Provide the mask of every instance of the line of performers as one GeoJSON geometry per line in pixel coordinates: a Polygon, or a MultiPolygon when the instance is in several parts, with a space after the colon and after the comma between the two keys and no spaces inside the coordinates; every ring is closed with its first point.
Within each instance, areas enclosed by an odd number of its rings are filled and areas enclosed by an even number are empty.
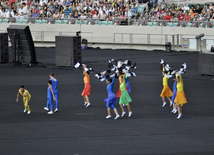
{"type": "MultiPolygon", "coordinates": [[[[126,113],[123,106],[127,106],[128,112],[128,117],[131,117],[132,113],[131,108],[129,103],[133,101],[132,100],[129,94],[131,91],[130,85],[128,79],[132,76],[136,76],[135,72],[130,72],[131,67],[132,68],[136,69],[136,63],[134,63],[128,60],[124,61],[125,62],[120,61],[116,61],[112,58],[109,62],[108,66],[108,70],[103,71],[95,74],[96,77],[101,81],[106,81],[107,87],[106,87],[108,95],[108,98],[104,99],[104,102],[106,102],[107,112],[106,120],[107,119],[111,118],[111,107],[115,114],[115,115],[114,119],[118,119],[120,117],[124,117],[126,113]],[[119,80],[119,89],[116,95],[115,95],[113,91],[116,78],[120,79],[119,80]],[[121,108],[122,113],[120,116],[115,106],[117,103],[117,98],[119,98],[119,104],[121,108]]],[[[84,64],[77,63],[74,67],[77,68],[82,68],[84,69],[83,73],[84,77],[84,81],[85,85],[82,95],[84,99],[84,106],[86,107],[90,106],[89,97],[91,90],[91,88],[89,74],[95,71],[92,68],[88,67],[84,64]]]]}
{"type": "MultiPolygon", "coordinates": [[[[119,98],[119,102],[122,112],[121,117],[124,117],[126,113],[123,106],[127,106],[129,112],[127,117],[131,117],[132,113],[131,108],[129,103],[133,101],[132,100],[129,94],[131,91],[130,85],[128,79],[132,76],[136,76],[135,72],[130,72],[130,68],[132,68],[136,69],[136,63],[132,63],[131,61],[127,60],[124,62],[120,61],[116,61],[113,59],[109,60],[109,64],[108,65],[109,69],[100,73],[95,74],[96,77],[101,81],[106,81],[107,85],[108,98],[104,100],[106,103],[108,115],[106,117],[107,119],[111,118],[111,115],[110,108],[112,108],[116,115],[114,119],[116,119],[120,117],[115,106],[116,103],[117,105],[117,98],[119,98]],[[118,78],[120,83],[119,89],[118,91],[116,96],[113,91],[114,87],[114,83],[116,78],[118,78]],[[115,72],[114,73],[110,75],[111,72],[115,72]]],[[[53,113],[58,111],[59,102],[58,101],[58,89],[57,91],[58,80],[54,77],[54,73],[50,73],[50,78],[47,82],[48,87],[47,90],[47,104],[44,108],[44,110],[49,111],[46,113],[50,114],[54,114],[53,113]],[[56,106],[54,111],[53,99],[56,103],[56,106]]],[[[88,67],[84,64],[77,63],[74,67],[77,68],[83,68],[84,70],[83,72],[84,78],[83,80],[85,85],[83,91],[81,95],[83,96],[84,100],[84,105],[86,108],[90,106],[89,97],[91,90],[90,80],[89,73],[93,72],[93,69],[88,67]]],[[[18,102],[20,95],[23,96],[24,108],[24,113],[30,114],[31,112],[30,108],[29,103],[31,99],[31,95],[27,89],[22,85],[18,91],[17,96],[16,102],[18,102]]]]}
{"type": "Polygon", "coordinates": [[[166,64],[162,58],[160,61],[162,71],[163,79],[163,89],[161,93],[160,97],[162,97],[163,102],[162,106],[163,108],[166,104],[165,98],[167,98],[169,101],[171,107],[173,104],[173,109],[171,112],[175,114],[175,113],[179,112],[178,113],[177,119],[180,119],[182,117],[183,111],[183,105],[187,103],[186,96],[184,92],[184,85],[183,80],[181,74],[184,74],[186,71],[187,66],[186,63],[182,64],[182,66],[180,69],[176,70],[172,70],[169,65],[170,64],[166,64]],[[172,79],[174,80],[173,89],[173,93],[170,89],[168,85],[168,79],[172,79]],[[171,99],[169,98],[172,97],[171,99]]]}

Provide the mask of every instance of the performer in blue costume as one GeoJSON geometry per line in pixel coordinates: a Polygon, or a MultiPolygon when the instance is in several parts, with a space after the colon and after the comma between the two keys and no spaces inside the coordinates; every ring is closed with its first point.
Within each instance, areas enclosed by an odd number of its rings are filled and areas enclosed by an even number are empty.
{"type": "Polygon", "coordinates": [[[111,78],[106,79],[106,78],[107,77],[103,76],[105,78],[107,85],[107,89],[106,87],[108,94],[108,99],[107,97],[104,101],[108,104],[106,104],[107,108],[108,116],[106,116],[106,120],[107,119],[111,118],[110,107],[112,108],[116,116],[114,119],[116,119],[120,117],[120,115],[118,113],[116,107],[115,109],[115,105],[117,102],[117,98],[113,91],[115,79],[116,77],[114,76],[113,82],[111,78]]]}
{"type": "Polygon", "coordinates": [[[173,95],[171,100],[173,104],[173,110],[170,112],[175,113],[177,112],[177,106],[175,102],[174,104],[175,97],[176,99],[177,89],[177,83],[176,79],[177,75],[176,73],[173,77],[174,82],[173,87],[173,95]]]}
{"type": "Polygon", "coordinates": [[[54,77],[54,73],[52,73],[54,72],[50,73],[50,79],[52,82],[52,87],[56,101],[56,107],[54,111],[55,112],[59,111],[58,110],[58,104],[59,106],[58,97],[58,88],[57,90],[58,80],[54,77]]]}
{"type": "Polygon", "coordinates": [[[53,93],[52,85],[52,81],[50,80],[48,80],[47,85],[48,83],[47,96],[47,107],[43,108],[46,110],[49,110],[49,106],[50,106],[50,111],[47,113],[49,114],[53,114],[53,108],[54,110],[53,105],[53,98],[55,101],[54,91],[53,93]]]}
{"type": "Polygon", "coordinates": [[[129,92],[130,94],[131,90],[130,84],[128,80],[129,78],[130,77],[126,76],[126,82],[127,92],[129,92]]]}

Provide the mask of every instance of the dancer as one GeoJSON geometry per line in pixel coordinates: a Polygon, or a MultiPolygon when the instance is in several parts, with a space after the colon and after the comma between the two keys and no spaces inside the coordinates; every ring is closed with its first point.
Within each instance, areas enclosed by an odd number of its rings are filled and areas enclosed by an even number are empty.
{"type": "Polygon", "coordinates": [[[54,77],[54,73],[52,73],[54,72],[50,73],[50,79],[52,82],[52,87],[56,101],[56,107],[54,111],[55,112],[59,111],[58,110],[58,104],[59,106],[58,99],[58,88],[57,90],[58,80],[54,77]]]}
{"type": "Polygon", "coordinates": [[[56,100],[54,94],[52,87],[52,81],[50,80],[47,81],[48,86],[47,93],[47,107],[43,107],[45,108],[43,109],[48,111],[49,109],[49,105],[50,107],[50,112],[49,110],[48,114],[53,114],[53,108],[54,110],[53,105],[53,99],[56,100]]]}
{"type": "Polygon", "coordinates": [[[161,93],[160,97],[162,97],[163,103],[162,107],[164,107],[166,105],[165,98],[166,96],[168,100],[169,100],[170,104],[171,107],[172,105],[172,101],[170,100],[170,96],[171,98],[173,94],[168,85],[168,78],[164,75],[168,72],[164,71],[166,72],[162,72],[163,78],[163,89],[161,93]]]}
{"type": "Polygon", "coordinates": [[[183,86],[183,82],[182,77],[180,74],[176,79],[177,83],[177,94],[174,102],[177,103],[178,111],[178,115],[177,119],[180,119],[182,115],[183,111],[183,105],[187,103],[186,96],[184,92],[183,86]]]}
{"type": "Polygon", "coordinates": [[[85,75],[84,80],[85,86],[83,91],[82,94],[83,97],[85,102],[84,105],[86,108],[90,106],[89,98],[88,95],[90,95],[91,90],[90,79],[89,75],[89,71],[87,71],[86,65],[83,65],[84,68],[83,75],[85,75]]]}
{"type": "Polygon", "coordinates": [[[31,97],[30,92],[29,94],[28,90],[25,89],[24,86],[20,86],[20,89],[18,91],[16,102],[18,102],[19,96],[22,95],[23,96],[24,108],[24,112],[23,110],[24,113],[27,112],[27,114],[30,114],[31,112],[29,104],[31,97]]]}
{"type": "Polygon", "coordinates": [[[173,95],[171,99],[171,100],[173,104],[173,110],[171,112],[175,114],[177,111],[177,106],[175,102],[174,104],[174,101],[176,97],[177,93],[177,81],[176,80],[177,74],[176,74],[174,75],[173,76],[174,83],[173,86],[173,95]]]}
{"type": "Polygon", "coordinates": [[[112,108],[116,116],[114,119],[116,119],[120,117],[120,115],[118,113],[117,108],[116,110],[115,105],[117,102],[117,98],[113,92],[114,85],[115,79],[116,77],[114,76],[113,82],[111,78],[106,79],[106,78],[107,77],[103,76],[104,77],[107,84],[107,87],[106,87],[108,94],[108,99],[107,97],[104,101],[108,104],[106,104],[108,116],[107,114],[106,119],[107,119],[111,118],[110,107],[112,108]]]}
{"type": "Polygon", "coordinates": [[[127,75],[123,74],[120,80],[122,81],[122,82],[121,86],[120,84],[121,94],[119,102],[122,112],[121,118],[122,117],[124,116],[126,112],[125,112],[123,104],[127,104],[126,105],[128,109],[129,113],[128,117],[131,117],[132,113],[129,102],[132,102],[131,96],[130,98],[128,91],[127,93],[126,88],[126,78],[125,76],[127,75]]]}

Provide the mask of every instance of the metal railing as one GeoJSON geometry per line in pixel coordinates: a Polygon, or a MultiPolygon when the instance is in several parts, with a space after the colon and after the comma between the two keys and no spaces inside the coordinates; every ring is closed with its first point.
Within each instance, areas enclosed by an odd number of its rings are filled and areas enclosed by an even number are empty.
{"type": "Polygon", "coordinates": [[[114,39],[113,37],[114,42],[114,46],[117,44],[115,43],[119,44],[124,45],[124,36],[126,35],[130,36],[129,37],[130,42],[126,44],[129,44],[131,48],[133,45],[133,37],[136,36],[144,36],[146,38],[146,42],[140,44],[148,45],[147,46],[147,48],[150,48],[152,44],[151,43],[151,36],[159,36],[161,39],[162,42],[164,36],[165,43],[164,44],[168,42],[169,41],[168,37],[170,36],[172,40],[172,48],[175,49],[175,46],[176,44],[177,45],[177,49],[179,49],[180,44],[181,36],[180,34],[172,34],[174,35],[168,34],[156,34],[140,33],[114,33],[114,39]],[[120,43],[116,42],[116,35],[120,35],[121,37],[121,41],[120,43]],[[175,45],[175,40],[175,36],[176,38],[177,42],[175,45]]]}

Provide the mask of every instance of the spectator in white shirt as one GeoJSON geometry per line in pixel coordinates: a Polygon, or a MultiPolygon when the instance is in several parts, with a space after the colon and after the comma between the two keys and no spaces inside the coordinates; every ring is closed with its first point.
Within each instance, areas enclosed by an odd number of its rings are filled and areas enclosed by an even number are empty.
{"type": "Polygon", "coordinates": [[[6,18],[9,18],[11,13],[12,17],[14,17],[14,13],[10,7],[9,10],[6,15],[6,18]]]}
{"type": "Polygon", "coordinates": [[[182,8],[183,12],[184,10],[185,12],[190,10],[190,8],[189,8],[187,3],[185,3],[185,4],[182,8]]]}
{"type": "Polygon", "coordinates": [[[43,3],[47,4],[48,3],[44,0],[40,0],[40,4],[42,7],[43,3]]]}
{"type": "Polygon", "coordinates": [[[26,14],[26,9],[25,11],[22,5],[20,5],[20,7],[18,11],[18,12],[20,16],[23,11],[23,14],[26,14]]]}
{"type": "Polygon", "coordinates": [[[6,13],[4,8],[2,8],[1,16],[1,20],[2,19],[6,18],[6,14],[8,13],[6,13]]]}
{"type": "Polygon", "coordinates": [[[106,13],[106,15],[110,14],[108,13],[113,11],[111,9],[110,7],[111,6],[107,6],[106,13]]]}
{"type": "Polygon", "coordinates": [[[24,17],[23,12],[22,12],[19,18],[19,19],[24,20],[24,17]]]}

